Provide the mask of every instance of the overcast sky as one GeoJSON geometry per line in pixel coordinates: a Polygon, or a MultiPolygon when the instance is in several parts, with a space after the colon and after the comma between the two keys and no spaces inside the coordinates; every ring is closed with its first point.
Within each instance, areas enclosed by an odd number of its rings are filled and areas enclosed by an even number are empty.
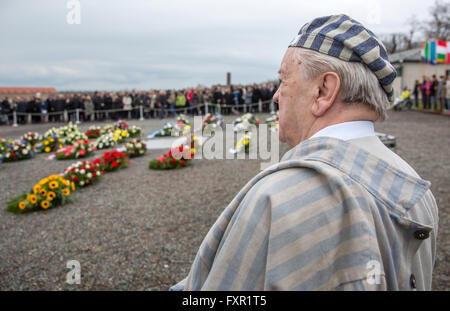
{"type": "Polygon", "coordinates": [[[0,0],[0,86],[39,86],[54,87],[58,90],[118,90],[127,89],[182,88],[201,84],[208,86],[226,82],[226,72],[232,72],[232,83],[262,82],[276,78],[280,63],[287,46],[303,24],[319,16],[344,13],[361,22],[378,35],[387,33],[408,30],[407,19],[414,14],[421,19],[428,19],[428,8],[432,1],[354,0],[327,0],[305,1],[297,0],[257,1],[235,0],[218,1],[214,0],[79,0],[81,7],[81,24],[71,24],[67,23],[67,0],[0,0]]]}

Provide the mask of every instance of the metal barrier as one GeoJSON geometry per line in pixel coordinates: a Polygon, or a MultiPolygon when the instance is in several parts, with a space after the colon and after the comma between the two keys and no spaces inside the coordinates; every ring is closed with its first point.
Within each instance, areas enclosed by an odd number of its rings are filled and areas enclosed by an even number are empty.
{"type": "MultiPolygon", "coordinates": [[[[198,114],[204,106],[204,114],[207,115],[211,107],[213,111],[222,114],[223,110],[229,108],[232,110],[242,108],[244,113],[251,112],[253,107],[258,107],[258,112],[262,112],[262,108],[264,104],[269,104],[269,108],[272,113],[275,109],[272,99],[264,102],[260,100],[259,103],[230,105],[216,104],[206,102],[206,103],[188,107],[158,108],[145,107],[142,105],[134,107],[130,110],[119,109],[97,110],[93,110],[90,116],[92,122],[92,117],[101,116],[101,120],[110,119],[110,114],[121,112],[126,112],[129,120],[133,111],[139,110],[139,120],[144,122],[144,109],[157,115],[162,111],[169,114],[174,113],[181,112],[187,113],[197,109],[198,114]]],[[[62,121],[65,122],[71,121],[69,117],[74,116],[74,120],[76,124],[80,124],[80,112],[86,112],[86,109],[79,109],[72,110],[65,110],[57,112],[38,113],[14,112],[7,114],[8,118],[12,116],[13,127],[18,127],[18,116],[25,116],[26,124],[31,124],[33,115],[41,117],[41,122],[48,123],[50,115],[51,116],[62,116],[62,121]]],[[[59,117],[56,119],[61,120],[59,117]]]]}

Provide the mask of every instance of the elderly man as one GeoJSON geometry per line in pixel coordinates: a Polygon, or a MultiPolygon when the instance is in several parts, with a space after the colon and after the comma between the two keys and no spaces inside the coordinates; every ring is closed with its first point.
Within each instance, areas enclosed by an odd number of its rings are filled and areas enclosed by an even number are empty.
{"type": "Polygon", "coordinates": [[[407,163],[383,145],[375,135],[373,122],[385,118],[388,100],[392,95],[392,83],[397,73],[389,62],[385,48],[376,36],[359,23],[345,15],[318,18],[303,26],[285,54],[279,73],[281,84],[274,97],[280,108],[279,138],[291,147],[279,163],[261,172],[244,187],[220,216],[203,241],[187,278],[171,288],[175,290],[430,290],[435,255],[438,224],[437,207],[428,182],[421,179],[407,163]]]}

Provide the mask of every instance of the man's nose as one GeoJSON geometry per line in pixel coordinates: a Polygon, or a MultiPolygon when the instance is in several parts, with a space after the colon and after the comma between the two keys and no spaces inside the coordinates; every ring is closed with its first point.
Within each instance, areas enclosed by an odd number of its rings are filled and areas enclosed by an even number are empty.
{"type": "Polygon", "coordinates": [[[273,99],[272,99],[274,103],[278,103],[279,97],[280,88],[278,88],[276,92],[273,96],[273,99]]]}

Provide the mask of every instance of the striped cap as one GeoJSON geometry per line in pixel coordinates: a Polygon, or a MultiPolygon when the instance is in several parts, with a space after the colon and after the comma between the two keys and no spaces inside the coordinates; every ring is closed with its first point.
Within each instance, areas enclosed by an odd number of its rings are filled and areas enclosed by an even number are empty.
{"type": "Polygon", "coordinates": [[[370,70],[375,74],[384,90],[390,101],[393,94],[393,82],[397,74],[395,69],[389,61],[386,49],[381,41],[373,33],[358,22],[346,15],[341,14],[317,18],[303,26],[296,37],[290,43],[289,47],[299,47],[311,49],[328,55],[333,56],[345,61],[356,62],[361,62],[367,65],[370,70]]]}

